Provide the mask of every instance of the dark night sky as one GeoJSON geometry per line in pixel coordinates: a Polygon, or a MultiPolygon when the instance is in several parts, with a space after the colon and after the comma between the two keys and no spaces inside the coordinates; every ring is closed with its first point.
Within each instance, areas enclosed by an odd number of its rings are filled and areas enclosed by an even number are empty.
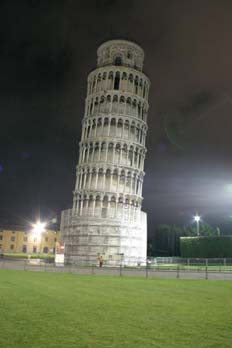
{"type": "Polygon", "coordinates": [[[194,0],[113,0],[17,1],[2,1],[0,7],[0,120],[0,221],[12,223],[19,219],[33,219],[40,204],[42,218],[46,219],[71,206],[75,177],[75,166],[78,159],[78,145],[83,114],[87,75],[96,65],[96,50],[100,43],[113,38],[122,38],[134,41],[141,45],[145,51],[145,72],[151,80],[149,123],[147,143],[148,152],[145,167],[144,200],[143,209],[148,212],[149,232],[153,232],[154,222],[190,224],[192,216],[197,210],[208,223],[221,226],[227,217],[232,214],[232,117],[232,23],[231,19],[232,1],[194,0]]]}

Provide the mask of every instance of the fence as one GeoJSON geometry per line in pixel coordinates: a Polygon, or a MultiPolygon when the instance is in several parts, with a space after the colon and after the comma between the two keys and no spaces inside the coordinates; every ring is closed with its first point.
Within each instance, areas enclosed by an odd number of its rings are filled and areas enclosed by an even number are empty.
{"type": "Polygon", "coordinates": [[[181,268],[186,269],[200,269],[203,267],[208,267],[209,269],[217,271],[228,270],[232,271],[232,258],[191,258],[171,257],[158,257],[156,258],[152,258],[151,261],[152,265],[156,267],[167,267],[165,268],[172,267],[177,265],[181,268]]]}
{"type": "Polygon", "coordinates": [[[123,277],[124,276],[129,276],[149,278],[160,278],[193,279],[201,279],[232,280],[232,265],[223,266],[227,269],[219,268],[212,268],[211,265],[194,265],[189,261],[189,266],[178,264],[161,264],[157,263],[154,267],[153,262],[145,266],[129,267],[124,266],[121,264],[118,266],[110,266],[104,265],[103,267],[99,267],[95,264],[89,265],[77,264],[59,265],[37,261],[31,262],[24,260],[16,261],[14,260],[0,259],[0,268],[5,269],[13,269],[26,271],[45,272],[61,272],[77,274],[94,275],[107,275],[123,277]]]}

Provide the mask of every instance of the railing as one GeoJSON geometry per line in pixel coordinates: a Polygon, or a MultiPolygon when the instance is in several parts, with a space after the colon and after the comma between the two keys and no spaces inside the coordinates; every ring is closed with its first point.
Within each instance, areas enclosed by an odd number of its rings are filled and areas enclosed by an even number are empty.
{"type": "Polygon", "coordinates": [[[52,264],[37,260],[30,260],[32,261],[25,260],[15,261],[2,258],[0,261],[0,269],[12,269],[25,271],[46,272],[63,272],[77,274],[93,275],[118,276],[120,277],[125,276],[129,276],[149,278],[165,278],[188,279],[202,279],[209,280],[207,279],[222,280],[232,280],[232,266],[231,259],[227,259],[227,264],[222,266],[222,264],[211,264],[206,265],[190,263],[188,264],[158,264],[149,263],[139,266],[127,266],[119,261],[115,262],[115,266],[111,261],[111,265],[108,261],[104,261],[102,268],[101,266],[95,263],[86,263],[60,264],[52,264]]]}
{"type": "Polygon", "coordinates": [[[191,269],[195,268],[201,269],[201,267],[209,267],[209,269],[213,269],[218,271],[225,270],[232,270],[232,258],[192,258],[170,257],[158,257],[156,258],[151,258],[151,261],[150,259],[152,265],[158,267],[163,267],[168,268],[179,265],[179,267],[181,267],[185,269],[191,269]]]}

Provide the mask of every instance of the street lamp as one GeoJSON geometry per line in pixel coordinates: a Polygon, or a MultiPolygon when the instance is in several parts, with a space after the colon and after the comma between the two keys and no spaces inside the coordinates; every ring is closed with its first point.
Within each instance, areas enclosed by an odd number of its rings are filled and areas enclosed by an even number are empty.
{"type": "Polygon", "coordinates": [[[200,235],[199,230],[199,225],[201,218],[198,214],[194,216],[194,221],[196,222],[197,230],[197,236],[199,236],[200,235]]]}

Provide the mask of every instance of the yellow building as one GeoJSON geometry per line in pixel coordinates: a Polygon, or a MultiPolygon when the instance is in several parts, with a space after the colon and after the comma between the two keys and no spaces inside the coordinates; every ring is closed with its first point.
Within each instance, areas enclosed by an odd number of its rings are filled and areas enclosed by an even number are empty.
{"type": "Polygon", "coordinates": [[[0,253],[14,253],[37,254],[37,253],[44,254],[53,254],[55,250],[56,241],[60,241],[61,237],[60,235],[60,231],[48,230],[42,233],[40,237],[36,237],[32,232],[27,230],[23,228],[18,227],[2,228],[0,226],[0,253]]]}

